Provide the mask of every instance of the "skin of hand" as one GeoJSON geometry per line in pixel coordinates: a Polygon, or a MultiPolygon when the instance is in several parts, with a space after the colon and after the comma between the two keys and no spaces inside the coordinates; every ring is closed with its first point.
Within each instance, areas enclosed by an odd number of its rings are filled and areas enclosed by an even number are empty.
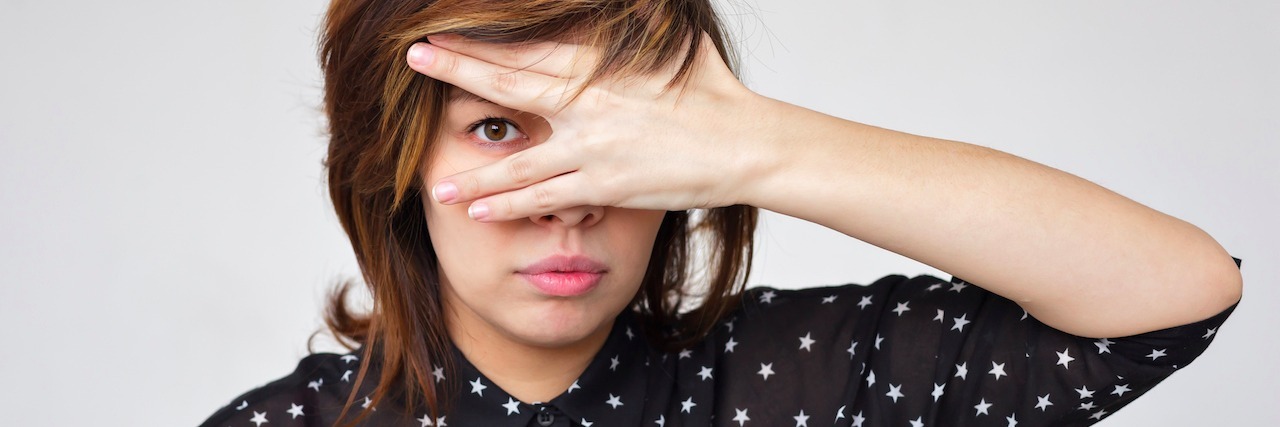
{"type": "Polygon", "coordinates": [[[1223,248],[1199,228],[1135,202],[1079,177],[1006,153],[966,143],[913,135],[840,119],[758,95],[741,85],[710,48],[699,52],[698,64],[684,89],[664,90],[672,69],[643,79],[607,80],[590,85],[572,102],[564,94],[580,87],[595,58],[588,47],[544,42],[518,46],[485,44],[456,37],[433,37],[409,50],[408,61],[412,69],[504,106],[544,116],[554,131],[547,140],[492,164],[443,178],[432,187],[436,200],[448,204],[471,202],[469,214],[479,221],[502,221],[573,206],[604,206],[674,210],[746,204],[814,222],[946,271],[1020,304],[1036,319],[1065,332],[1088,337],[1121,337],[1189,323],[1207,318],[1239,300],[1242,288],[1239,270],[1223,248]]]}

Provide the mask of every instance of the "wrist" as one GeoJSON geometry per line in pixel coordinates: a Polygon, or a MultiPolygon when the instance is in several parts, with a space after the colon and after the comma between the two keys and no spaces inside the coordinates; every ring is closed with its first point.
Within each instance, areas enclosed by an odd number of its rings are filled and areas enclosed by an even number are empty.
{"type": "Polygon", "coordinates": [[[766,185],[768,178],[775,175],[787,161],[785,152],[782,142],[785,138],[781,134],[784,121],[785,108],[791,105],[751,92],[749,96],[736,104],[742,113],[740,119],[736,120],[732,154],[730,158],[732,166],[726,169],[721,177],[726,186],[725,192],[730,196],[727,204],[739,204],[757,206],[761,200],[759,196],[766,185]]]}

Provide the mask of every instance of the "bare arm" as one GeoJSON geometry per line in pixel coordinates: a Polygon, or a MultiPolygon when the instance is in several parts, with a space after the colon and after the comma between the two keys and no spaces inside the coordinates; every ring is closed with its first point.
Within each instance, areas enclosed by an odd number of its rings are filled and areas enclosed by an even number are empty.
{"type": "Polygon", "coordinates": [[[1019,303],[1037,319],[1060,330],[1087,337],[1125,336],[1200,321],[1226,308],[1241,297],[1241,275],[1228,254],[1215,240],[1197,227],[1147,207],[1076,176],[1010,154],[970,144],[908,134],[844,120],[758,96],[754,122],[759,135],[767,135],[745,176],[741,202],[820,224],[872,244],[934,266],[1019,303]]]}

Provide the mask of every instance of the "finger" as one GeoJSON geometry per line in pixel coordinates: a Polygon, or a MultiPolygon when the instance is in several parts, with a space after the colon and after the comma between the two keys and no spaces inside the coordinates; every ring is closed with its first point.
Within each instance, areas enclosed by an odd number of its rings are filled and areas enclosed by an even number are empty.
{"type": "Polygon", "coordinates": [[[590,185],[582,180],[583,173],[570,173],[537,183],[527,187],[478,200],[468,208],[468,215],[473,219],[484,222],[506,221],[550,214],[560,210],[581,206],[596,206],[588,197],[590,185]]]}
{"type": "Polygon", "coordinates": [[[432,193],[437,202],[444,204],[455,204],[473,200],[501,192],[523,188],[560,175],[578,170],[582,163],[581,156],[573,154],[571,149],[561,146],[568,145],[552,139],[511,155],[491,164],[443,178],[433,186],[432,193]]]}
{"type": "Polygon", "coordinates": [[[514,69],[497,65],[426,43],[415,43],[409,50],[407,57],[410,68],[425,75],[454,85],[466,91],[503,106],[540,115],[545,117],[554,113],[568,84],[568,80],[533,72],[514,69]]]}
{"type": "Polygon", "coordinates": [[[550,76],[565,78],[574,78],[585,75],[593,69],[598,60],[597,51],[586,46],[571,43],[544,41],[534,41],[523,43],[489,43],[451,34],[440,34],[427,37],[430,43],[443,48],[501,66],[532,71],[550,76]]]}

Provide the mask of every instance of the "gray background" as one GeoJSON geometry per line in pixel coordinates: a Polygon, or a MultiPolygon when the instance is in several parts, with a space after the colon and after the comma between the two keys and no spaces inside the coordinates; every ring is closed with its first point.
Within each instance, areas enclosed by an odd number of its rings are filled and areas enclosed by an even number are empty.
{"type": "MultiPolygon", "coordinates": [[[[318,327],[322,292],[336,277],[358,275],[351,253],[326,199],[320,164],[324,149],[313,39],[324,1],[178,1],[62,2],[0,0],[0,271],[5,276],[0,292],[0,410],[7,425],[195,425],[239,393],[290,372],[304,352],[307,334],[318,327]]],[[[741,35],[749,86],[766,95],[876,126],[991,146],[1077,174],[1205,229],[1244,262],[1245,300],[1202,359],[1104,423],[1112,426],[1276,425],[1280,375],[1277,365],[1277,230],[1280,202],[1280,107],[1280,7],[1277,2],[1107,1],[1038,2],[800,1],[734,0],[724,11],[741,35]]],[[[943,273],[802,220],[766,215],[752,283],[793,287],[869,281],[889,273],[943,273]]]]}

